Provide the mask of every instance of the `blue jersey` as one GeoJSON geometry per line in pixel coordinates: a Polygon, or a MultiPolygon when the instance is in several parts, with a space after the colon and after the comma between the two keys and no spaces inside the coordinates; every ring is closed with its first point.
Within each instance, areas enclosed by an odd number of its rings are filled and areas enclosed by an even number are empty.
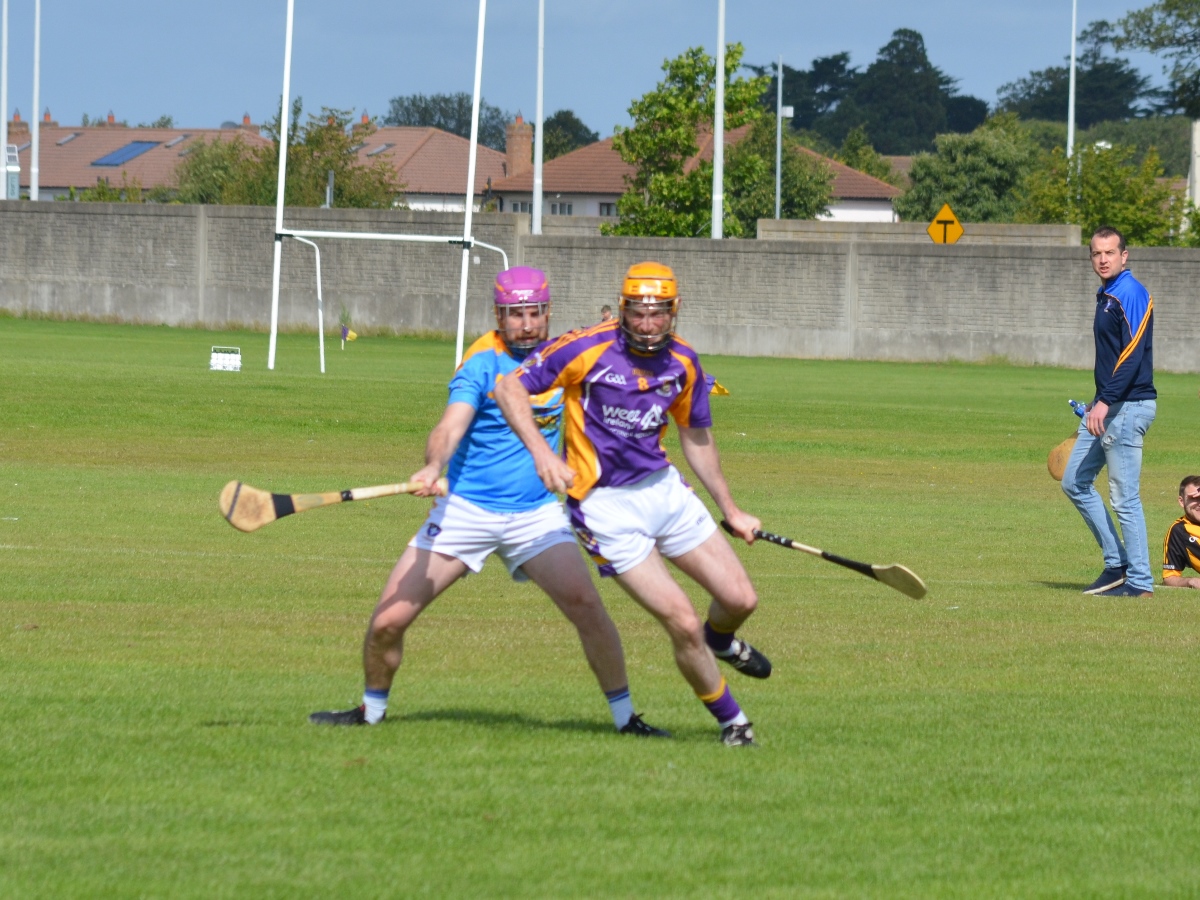
{"type": "Polygon", "coordinates": [[[1124,270],[1101,286],[1098,291],[1094,323],[1094,334],[1096,351],[1094,373],[1096,388],[1095,400],[1111,405],[1122,402],[1155,399],[1157,395],[1153,382],[1153,299],[1145,288],[1128,270],[1124,270]]]}
{"type": "MultiPolygon", "coordinates": [[[[477,411],[449,465],[448,478],[450,491],[487,510],[501,513],[518,512],[536,508],[556,501],[536,473],[532,456],[508,425],[494,398],[494,388],[502,377],[517,368],[520,362],[511,355],[499,334],[494,331],[483,336],[470,347],[449,385],[449,403],[465,402],[477,411]]],[[[558,453],[560,449],[564,394],[560,388],[532,397],[535,420],[550,446],[558,453]]]]}

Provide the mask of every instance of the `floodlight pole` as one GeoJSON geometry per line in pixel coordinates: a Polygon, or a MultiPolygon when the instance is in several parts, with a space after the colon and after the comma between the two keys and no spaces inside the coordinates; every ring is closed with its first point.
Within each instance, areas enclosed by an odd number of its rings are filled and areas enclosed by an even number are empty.
{"type": "Polygon", "coordinates": [[[780,54],[777,69],[777,117],[775,184],[775,219],[779,220],[781,216],[781,171],[782,149],[782,99],[783,67],[782,55],[780,54]]]}
{"type": "Polygon", "coordinates": [[[716,88],[714,108],[713,149],[713,192],[711,236],[714,239],[723,239],[723,212],[724,198],[723,181],[724,159],[724,91],[725,69],[725,0],[718,0],[718,20],[717,55],[715,76],[716,88]]]}
{"type": "Polygon", "coordinates": [[[0,199],[7,199],[8,171],[7,166],[8,122],[8,16],[9,0],[0,0],[0,154],[4,159],[4,176],[3,189],[0,193],[0,199]]]}
{"type": "Polygon", "coordinates": [[[39,197],[40,117],[40,47],[41,25],[41,0],[35,0],[34,39],[33,107],[32,113],[31,132],[30,200],[37,201],[39,197]]]}
{"type": "Polygon", "coordinates": [[[1076,42],[1077,20],[1077,0],[1072,0],[1072,23],[1070,53],[1069,84],[1067,135],[1066,155],[1070,159],[1073,154],[1075,135],[1076,109],[1076,42]]]}
{"type": "Polygon", "coordinates": [[[283,236],[283,218],[289,126],[288,109],[289,103],[294,13],[294,0],[288,0],[285,35],[285,54],[279,132],[279,157],[275,219],[270,331],[268,361],[268,369],[273,371],[276,357],[281,268],[281,255],[283,236]]]}
{"type": "Polygon", "coordinates": [[[482,68],[486,14],[486,0],[480,0],[479,6],[471,124],[464,222],[462,259],[456,344],[455,368],[462,362],[465,328],[466,304],[470,259],[472,244],[472,227],[474,188],[476,164],[482,68]]]}
{"type": "Polygon", "coordinates": [[[539,0],[538,19],[538,41],[536,103],[536,125],[534,154],[532,220],[531,233],[537,236],[542,233],[544,108],[543,102],[544,90],[544,24],[545,0],[539,0]]]}

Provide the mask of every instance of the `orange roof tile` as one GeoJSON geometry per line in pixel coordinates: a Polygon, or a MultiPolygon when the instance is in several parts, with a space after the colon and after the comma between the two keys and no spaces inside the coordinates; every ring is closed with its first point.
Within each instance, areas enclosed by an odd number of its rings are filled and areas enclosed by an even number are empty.
{"type": "MultiPolygon", "coordinates": [[[[39,135],[39,189],[91,188],[100,178],[107,178],[111,185],[119,186],[123,172],[131,182],[135,179],[146,189],[171,184],[174,171],[184,154],[199,141],[230,140],[239,136],[251,145],[267,143],[265,138],[244,129],[210,129],[99,127],[41,127],[39,135]],[[117,166],[95,166],[94,162],[135,141],[154,142],[157,146],[117,166]]],[[[16,142],[25,149],[20,151],[21,185],[28,188],[30,180],[31,137],[23,133],[16,142]]]]}
{"type": "MultiPolygon", "coordinates": [[[[546,162],[543,167],[543,188],[545,192],[618,195],[626,191],[626,179],[634,174],[634,168],[625,162],[612,146],[612,138],[607,138],[546,162]]],[[[835,200],[863,199],[892,199],[902,192],[893,186],[805,148],[800,148],[804,152],[824,162],[830,169],[833,176],[832,194],[835,200]]],[[[533,192],[533,172],[493,182],[493,189],[499,194],[533,192]]],[[[702,161],[711,161],[713,153],[712,133],[706,130],[698,136],[699,151],[685,166],[685,171],[691,171],[702,161]]],[[[736,144],[750,131],[748,125],[725,132],[726,146],[736,144]]]]}
{"type": "MultiPolygon", "coordinates": [[[[469,157],[469,140],[436,128],[428,127],[386,126],[379,128],[367,138],[358,151],[359,161],[369,163],[381,156],[393,164],[408,193],[419,194],[462,195],[465,189],[469,157]]],[[[504,178],[506,171],[505,154],[480,144],[477,149],[475,184],[475,195],[483,195],[490,177],[494,183],[504,178]]]]}

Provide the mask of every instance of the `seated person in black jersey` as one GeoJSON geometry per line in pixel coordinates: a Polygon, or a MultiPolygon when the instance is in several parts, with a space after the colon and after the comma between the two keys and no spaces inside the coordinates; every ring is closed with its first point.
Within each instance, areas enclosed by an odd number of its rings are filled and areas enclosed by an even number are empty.
{"type": "Polygon", "coordinates": [[[1164,542],[1163,579],[1164,586],[1187,587],[1200,589],[1200,577],[1184,577],[1183,572],[1188,567],[1200,573],[1200,474],[1183,478],[1179,491],[1179,503],[1185,513],[1171,525],[1164,542]]]}

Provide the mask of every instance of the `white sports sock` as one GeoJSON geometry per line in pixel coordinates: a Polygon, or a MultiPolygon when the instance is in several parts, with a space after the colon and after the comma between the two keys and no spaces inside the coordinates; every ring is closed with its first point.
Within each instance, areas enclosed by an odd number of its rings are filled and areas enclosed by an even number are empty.
{"type": "Polygon", "coordinates": [[[364,691],[363,701],[365,718],[368,724],[376,724],[382,720],[386,712],[388,700],[388,691],[380,691],[368,689],[364,691]]]}
{"type": "Polygon", "coordinates": [[[628,688],[623,688],[616,691],[606,692],[606,695],[615,726],[618,731],[626,725],[634,714],[631,696],[628,688]]]}
{"type": "Polygon", "coordinates": [[[724,729],[732,725],[742,725],[749,724],[749,719],[740,709],[736,717],[730,720],[724,721],[719,721],[719,727],[724,729]]]}

